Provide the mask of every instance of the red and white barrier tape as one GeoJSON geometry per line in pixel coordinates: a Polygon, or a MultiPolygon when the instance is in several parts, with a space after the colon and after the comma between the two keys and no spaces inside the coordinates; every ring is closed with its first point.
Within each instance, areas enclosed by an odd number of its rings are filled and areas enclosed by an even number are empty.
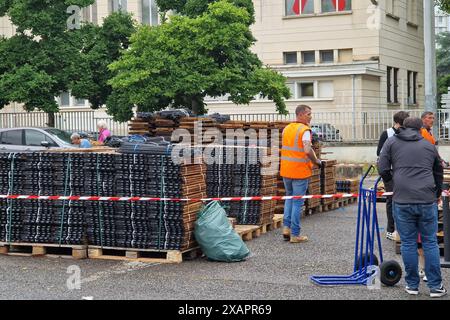
{"type": "MultiPolygon", "coordinates": [[[[0,199],[29,200],[51,200],[88,201],[115,201],[113,202],[122,201],[134,202],[141,201],[161,201],[184,202],[197,202],[220,201],[259,201],[282,200],[314,199],[328,199],[333,198],[337,199],[346,198],[357,198],[359,194],[333,194],[331,195],[316,195],[294,196],[264,196],[242,197],[203,198],[194,199],[184,198],[165,198],[143,197],[111,197],[89,196],[47,196],[25,195],[0,195],[0,199]]],[[[387,193],[378,193],[377,196],[381,197],[393,195],[392,191],[387,193]]]]}

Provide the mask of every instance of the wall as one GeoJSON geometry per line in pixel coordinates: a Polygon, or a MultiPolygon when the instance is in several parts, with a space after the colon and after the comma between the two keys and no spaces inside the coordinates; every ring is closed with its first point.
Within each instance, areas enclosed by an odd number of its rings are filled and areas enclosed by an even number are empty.
{"type": "MultiPolygon", "coordinates": [[[[380,64],[382,69],[386,70],[387,66],[395,67],[400,69],[399,80],[399,100],[400,106],[388,106],[394,109],[424,109],[424,67],[424,44],[423,15],[423,0],[415,0],[417,4],[417,15],[413,24],[408,15],[409,5],[411,5],[411,0],[394,0],[397,5],[396,10],[396,14],[394,17],[387,14],[382,14],[382,27],[380,35],[380,64]],[[418,72],[418,85],[421,86],[418,90],[418,106],[407,106],[407,70],[418,72]]],[[[387,104],[386,76],[384,77],[381,84],[381,96],[383,104],[387,104]]]]}
{"type": "Polygon", "coordinates": [[[7,37],[11,37],[15,32],[15,28],[10,21],[8,17],[4,16],[5,17],[0,17],[0,35],[6,36],[7,37]]]}
{"type": "MultiPolygon", "coordinates": [[[[283,65],[283,52],[294,51],[337,49],[354,48],[353,52],[355,60],[363,60],[379,54],[378,30],[367,30],[367,20],[370,15],[366,12],[368,5],[367,1],[353,0],[351,13],[335,14],[324,14],[316,13],[316,15],[294,16],[285,17],[285,0],[254,0],[256,16],[256,22],[252,29],[254,36],[258,41],[253,50],[266,64],[275,65],[283,65]]],[[[320,0],[315,2],[316,12],[320,12],[320,0]]]]}
{"type": "MultiPolygon", "coordinates": [[[[327,153],[324,158],[332,160],[336,160],[340,163],[376,163],[377,159],[376,153],[377,147],[376,145],[344,145],[340,146],[328,146],[322,150],[327,153]]],[[[450,145],[442,145],[438,147],[439,153],[444,160],[450,161],[450,145]]]]}

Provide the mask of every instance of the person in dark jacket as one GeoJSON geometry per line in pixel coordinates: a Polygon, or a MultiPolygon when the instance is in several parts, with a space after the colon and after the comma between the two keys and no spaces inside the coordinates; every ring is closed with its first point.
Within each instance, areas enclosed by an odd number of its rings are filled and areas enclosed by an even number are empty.
{"type": "MultiPolygon", "coordinates": [[[[395,113],[393,117],[394,124],[393,127],[386,130],[381,134],[378,145],[377,152],[377,156],[379,157],[381,150],[387,139],[392,137],[400,132],[400,127],[402,127],[405,119],[409,117],[409,113],[405,111],[400,111],[395,113]]],[[[386,231],[386,238],[390,240],[396,240],[395,224],[392,211],[392,196],[387,196],[386,199],[387,228],[386,231]]],[[[383,180],[386,192],[393,192],[393,186],[392,181],[388,182],[383,180]]]]}
{"type": "Polygon", "coordinates": [[[378,164],[378,171],[385,181],[393,181],[394,185],[393,204],[394,218],[401,240],[401,251],[406,274],[405,279],[407,284],[406,291],[410,294],[415,295],[419,293],[420,280],[418,267],[417,238],[420,231],[426,264],[425,269],[431,297],[442,297],[448,293],[443,286],[440,265],[440,255],[437,241],[438,221],[437,203],[442,192],[443,170],[438,152],[434,146],[424,139],[420,132],[423,123],[420,118],[407,118],[404,122],[404,128],[400,128],[400,132],[386,142],[381,152],[378,164]]]}

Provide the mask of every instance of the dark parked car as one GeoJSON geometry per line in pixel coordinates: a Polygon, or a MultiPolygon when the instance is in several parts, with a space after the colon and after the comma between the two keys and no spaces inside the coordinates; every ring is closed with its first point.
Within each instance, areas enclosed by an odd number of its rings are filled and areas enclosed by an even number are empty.
{"type": "Polygon", "coordinates": [[[311,127],[312,131],[317,134],[319,138],[321,141],[334,142],[340,142],[342,141],[342,137],[340,135],[340,131],[337,129],[332,125],[328,123],[321,123],[317,124],[312,124],[311,127]]]}

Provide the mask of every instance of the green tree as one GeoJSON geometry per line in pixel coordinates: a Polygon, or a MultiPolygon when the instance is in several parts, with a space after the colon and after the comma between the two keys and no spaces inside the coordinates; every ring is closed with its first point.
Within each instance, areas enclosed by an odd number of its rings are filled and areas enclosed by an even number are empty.
{"type": "MultiPolygon", "coordinates": [[[[449,12],[450,14],[450,0],[436,0],[437,4],[442,11],[449,12]]],[[[424,0],[426,1],[428,0],[424,0]]]]}
{"type": "Polygon", "coordinates": [[[438,88],[439,102],[442,94],[448,93],[448,89],[450,86],[450,32],[445,32],[437,35],[437,42],[436,61],[438,77],[438,88]]]}
{"type": "MultiPolygon", "coordinates": [[[[207,11],[209,4],[219,1],[217,0],[156,0],[159,9],[164,13],[170,10],[173,10],[178,13],[184,15],[191,17],[196,17],[202,14],[207,11]]],[[[254,8],[252,0],[230,0],[230,2],[239,7],[244,8],[250,13],[251,17],[251,23],[254,23],[254,8]]]]}
{"type": "Polygon", "coordinates": [[[83,26],[83,32],[79,33],[80,38],[78,42],[80,55],[77,65],[78,69],[70,85],[72,94],[78,98],[83,98],[89,100],[92,108],[96,109],[101,107],[106,104],[107,99],[113,90],[107,82],[113,77],[113,73],[109,70],[108,65],[117,60],[120,56],[120,52],[128,48],[129,42],[129,37],[136,31],[133,19],[130,14],[119,12],[112,14],[105,18],[102,26],[90,24],[83,26]]]}
{"type": "Polygon", "coordinates": [[[0,38],[0,109],[11,102],[23,103],[26,111],[41,110],[49,113],[49,125],[54,126],[53,113],[60,111],[55,98],[63,92],[70,90],[75,97],[88,99],[94,109],[104,105],[112,89],[107,83],[111,76],[108,66],[120,56],[120,51],[128,47],[128,38],[135,30],[131,16],[123,13],[116,13],[106,18],[101,27],[83,23],[79,29],[69,30],[67,24],[70,14],[66,11],[71,4],[82,8],[92,4],[94,0],[9,0],[0,2],[0,16],[9,16],[12,22],[17,28],[17,33],[11,38],[0,38]]]}
{"type": "Polygon", "coordinates": [[[250,26],[254,20],[253,6],[250,11],[246,8],[252,1],[240,0],[203,1],[195,0],[174,0],[172,1],[158,1],[158,5],[164,10],[174,9],[180,14],[172,16],[170,21],[156,27],[142,26],[131,38],[131,45],[119,60],[109,67],[116,75],[110,82],[114,90],[107,102],[108,112],[118,120],[128,120],[132,115],[132,108],[137,106],[139,111],[154,111],[163,109],[168,106],[189,108],[198,114],[205,113],[204,97],[209,96],[216,97],[228,94],[230,100],[237,104],[247,104],[258,94],[274,101],[279,112],[286,113],[284,99],[289,97],[290,93],[283,76],[263,66],[258,57],[249,50],[255,41],[250,30],[250,26]],[[188,3],[208,4],[206,11],[182,15],[186,12],[188,3]]]}
{"type": "MultiPolygon", "coordinates": [[[[76,5],[83,7],[93,4],[94,0],[76,0],[72,1],[56,0],[49,1],[33,0],[7,0],[0,3],[0,16],[8,16],[17,29],[17,33],[10,38],[0,38],[0,108],[11,102],[23,103],[26,110],[31,111],[37,109],[52,113],[58,111],[58,106],[54,98],[62,92],[68,90],[72,75],[76,72],[77,53],[71,44],[79,31],[67,32],[67,20],[69,16],[66,12],[69,5],[76,5]]],[[[51,116],[49,120],[51,126],[53,121],[51,116]]]]}

